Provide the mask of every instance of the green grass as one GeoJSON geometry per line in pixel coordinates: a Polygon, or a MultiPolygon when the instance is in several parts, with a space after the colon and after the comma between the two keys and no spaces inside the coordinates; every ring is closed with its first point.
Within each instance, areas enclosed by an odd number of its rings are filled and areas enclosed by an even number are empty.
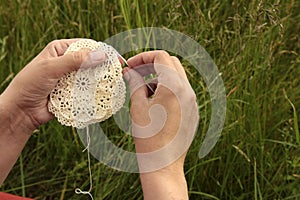
{"type": "MultiPolygon", "coordinates": [[[[227,91],[227,118],[221,138],[211,153],[201,160],[197,157],[201,142],[209,124],[210,112],[209,96],[205,85],[193,68],[184,62],[191,83],[198,97],[201,120],[197,135],[187,156],[185,168],[189,189],[190,199],[300,199],[300,148],[299,135],[300,91],[300,37],[300,2],[295,0],[287,1],[216,1],[180,0],[162,1],[90,0],[86,1],[56,0],[35,1],[31,0],[15,1],[0,1],[0,92],[4,90],[13,77],[36,55],[52,40],[62,38],[84,37],[103,40],[117,33],[133,28],[147,26],[164,27],[182,32],[191,37],[204,47],[214,60],[220,71],[227,91]]],[[[85,199],[86,196],[78,196],[73,192],[76,187],[88,189],[89,185],[86,153],[82,153],[83,146],[74,129],[62,126],[55,120],[39,128],[33,135],[1,189],[3,191],[38,199],[85,199]]],[[[96,199],[142,199],[142,193],[138,175],[120,172],[110,169],[92,158],[93,188],[92,193],[96,199]]],[[[133,141],[125,137],[114,124],[113,120],[103,123],[104,130],[116,141],[122,141],[119,145],[128,148],[133,141]]]]}

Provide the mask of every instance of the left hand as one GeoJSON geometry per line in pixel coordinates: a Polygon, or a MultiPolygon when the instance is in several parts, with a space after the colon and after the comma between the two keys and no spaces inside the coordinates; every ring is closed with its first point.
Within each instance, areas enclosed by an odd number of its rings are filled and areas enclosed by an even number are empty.
{"type": "Polygon", "coordinates": [[[69,45],[78,39],[64,39],[62,40],[57,40],[53,41],[46,46],[44,50],[19,72],[8,87],[1,96],[1,101],[8,105],[9,110],[15,112],[17,111],[25,114],[29,118],[32,123],[28,125],[32,129],[48,121],[53,118],[52,114],[48,112],[47,103],[48,105],[48,96],[57,83],[59,79],[67,73],[72,71],[77,70],[81,67],[83,61],[90,61],[94,64],[99,64],[105,61],[105,53],[98,51],[89,52],[87,51],[83,51],[73,52],[69,54],[64,54],[69,45]]]}

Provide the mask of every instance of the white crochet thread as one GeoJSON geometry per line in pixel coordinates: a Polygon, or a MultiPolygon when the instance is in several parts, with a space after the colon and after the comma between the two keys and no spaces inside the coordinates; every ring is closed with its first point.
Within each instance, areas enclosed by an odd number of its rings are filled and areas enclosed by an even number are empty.
{"type": "Polygon", "coordinates": [[[94,200],[92,193],[91,195],[92,185],[92,176],[91,167],[90,154],[89,150],[90,144],[90,140],[89,127],[86,128],[87,140],[87,145],[86,147],[83,151],[83,152],[87,150],[88,160],[89,177],[90,183],[90,187],[88,191],[83,191],[79,188],[76,188],[75,191],[76,194],[85,194],[89,195],[92,200],[94,200]]]}
{"type": "Polygon", "coordinates": [[[124,104],[126,95],[126,89],[125,84],[122,78],[122,68],[118,58],[118,52],[112,47],[104,43],[95,41],[90,39],[81,39],[76,42],[71,44],[64,54],[76,51],[89,50],[100,50],[106,53],[106,59],[104,63],[91,68],[81,68],[77,71],[72,72],[67,74],[59,80],[56,86],[52,91],[50,95],[50,99],[48,106],[49,111],[55,115],[60,123],[67,126],[72,126],[78,128],[82,128],[86,127],[90,124],[103,121],[110,117],[111,115],[116,113],[124,104]]]}

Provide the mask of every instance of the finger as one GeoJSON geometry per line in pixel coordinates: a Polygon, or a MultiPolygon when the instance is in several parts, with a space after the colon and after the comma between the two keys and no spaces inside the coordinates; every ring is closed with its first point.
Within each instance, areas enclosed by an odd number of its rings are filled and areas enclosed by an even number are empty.
{"type": "Polygon", "coordinates": [[[149,69],[154,68],[155,71],[158,76],[158,81],[159,83],[176,85],[180,83],[180,80],[178,72],[176,67],[174,64],[173,60],[169,54],[165,51],[158,50],[160,51],[154,51],[144,52],[137,55],[129,59],[128,62],[129,66],[134,69],[138,67],[139,69],[142,64],[142,66],[151,64],[153,65],[154,63],[154,67],[150,67],[149,69]]]}
{"type": "Polygon", "coordinates": [[[131,100],[133,104],[140,102],[148,101],[147,96],[148,98],[148,90],[144,81],[143,77],[137,72],[133,69],[131,69],[127,67],[123,71],[124,75],[123,76],[128,82],[130,90],[131,96],[131,100]]]}
{"type": "MultiPolygon", "coordinates": [[[[151,74],[155,74],[155,71],[153,67],[153,64],[147,64],[140,66],[136,67],[133,69],[128,67],[123,70],[124,75],[126,71],[129,70],[133,70],[139,74],[138,81],[140,81],[140,85],[145,84],[146,84],[147,92],[147,97],[149,97],[154,94],[156,88],[157,82],[157,78],[146,81],[145,82],[143,77],[144,77],[151,74]]],[[[133,86],[130,87],[133,88],[133,86]]]]}
{"type": "MultiPolygon", "coordinates": [[[[158,50],[156,51],[150,51],[141,53],[131,58],[127,61],[130,67],[134,68],[134,67],[146,64],[148,64],[152,63],[157,64],[164,65],[173,69],[176,70],[176,69],[170,56],[166,51],[158,50]]],[[[159,73],[160,70],[158,69],[154,66],[156,72],[159,73]]]]}
{"type": "Polygon", "coordinates": [[[86,51],[89,52],[88,57],[83,60],[81,65],[80,68],[86,68],[95,66],[100,64],[104,62],[107,58],[107,56],[105,52],[101,50],[96,50],[92,51],[86,51]]]}
{"type": "Polygon", "coordinates": [[[65,39],[55,40],[49,43],[46,47],[40,54],[43,58],[56,57],[64,55],[65,52],[68,47],[73,43],[79,40],[79,38],[74,38],[76,39],[65,39]]]}
{"type": "Polygon", "coordinates": [[[152,63],[146,63],[148,64],[138,65],[140,66],[135,66],[133,69],[140,74],[140,75],[144,77],[149,75],[152,74],[156,74],[155,67],[154,69],[154,64],[152,63]]]}
{"type": "Polygon", "coordinates": [[[180,61],[177,57],[173,56],[171,56],[172,62],[173,60],[174,65],[176,68],[181,77],[182,77],[187,80],[188,80],[187,77],[186,73],[180,61]]]}
{"type": "Polygon", "coordinates": [[[159,87],[159,85],[163,85],[168,88],[175,92],[178,92],[182,90],[182,80],[184,80],[179,74],[175,65],[178,65],[178,62],[174,63],[173,59],[167,52],[163,51],[150,51],[148,52],[144,52],[133,57],[128,60],[128,63],[130,67],[134,69],[139,68],[140,68],[140,65],[150,64],[154,64],[154,68],[157,75],[158,83],[153,98],[157,98],[158,96],[165,95],[165,93],[161,91],[161,87],[159,87]]]}
{"type": "Polygon", "coordinates": [[[92,52],[84,51],[79,51],[77,52],[73,52],[59,57],[55,57],[41,61],[41,64],[46,73],[51,77],[49,78],[59,78],[68,73],[74,71],[78,70],[81,67],[85,68],[88,67],[95,66],[104,62],[106,58],[105,52],[101,51],[90,51],[92,52]]]}

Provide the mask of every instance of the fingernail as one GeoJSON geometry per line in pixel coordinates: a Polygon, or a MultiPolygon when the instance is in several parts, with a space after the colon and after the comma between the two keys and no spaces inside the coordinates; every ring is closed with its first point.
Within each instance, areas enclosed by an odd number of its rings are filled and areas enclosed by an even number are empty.
{"type": "Polygon", "coordinates": [[[91,51],[89,56],[90,56],[91,61],[94,62],[98,63],[103,62],[106,60],[106,55],[103,51],[99,50],[94,50],[96,51],[91,51]]]}
{"type": "Polygon", "coordinates": [[[97,50],[89,52],[88,57],[88,59],[84,60],[81,66],[81,68],[87,68],[91,67],[96,66],[103,63],[106,59],[106,55],[103,51],[99,50],[97,50]]]}
{"type": "Polygon", "coordinates": [[[129,72],[129,70],[126,70],[123,75],[123,76],[125,79],[125,80],[129,81],[130,77],[129,72]]]}

